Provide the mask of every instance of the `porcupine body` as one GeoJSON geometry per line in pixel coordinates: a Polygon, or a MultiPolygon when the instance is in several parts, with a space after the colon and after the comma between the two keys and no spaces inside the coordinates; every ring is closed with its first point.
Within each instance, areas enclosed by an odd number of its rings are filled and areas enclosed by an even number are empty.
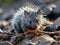
{"type": "Polygon", "coordinates": [[[42,13],[38,10],[40,10],[40,7],[34,6],[35,7],[31,6],[33,7],[27,6],[20,8],[14,15],[14,16],[12,20],[12,25],[15,30],[19,33],[21,33],[25,32],[27,28],[31,30],[37,29],[36,28],[37,26],[36,25],[38,22],[39,20],[42,24],[42,20],[38,19],[41,17],[43,18],[43,15],[42,17],[40,13],[42,13]],[[39,17],[39,18],[36,17],[40,16],[39,17]]]}

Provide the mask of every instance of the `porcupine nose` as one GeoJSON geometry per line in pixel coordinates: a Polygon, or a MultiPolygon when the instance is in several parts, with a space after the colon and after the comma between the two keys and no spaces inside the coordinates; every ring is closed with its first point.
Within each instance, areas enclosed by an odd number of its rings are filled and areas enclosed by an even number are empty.
{"type": "Polygon", "coordinates": [[[37,27],[35,22],[30,22],[30,28],[31,30],[35,30],[36,28],[37,27]]]}

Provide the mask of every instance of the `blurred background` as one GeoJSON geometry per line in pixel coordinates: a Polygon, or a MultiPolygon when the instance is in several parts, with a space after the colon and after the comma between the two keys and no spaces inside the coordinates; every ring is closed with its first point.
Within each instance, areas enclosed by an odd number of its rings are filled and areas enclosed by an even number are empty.
{"type": "MultiPolygon", "coordinates": [[[[3,25],[6,25],[10,22],[8,21],[12,21],[10,19],[12,18],[14,13],[21,7],[24,5],[26,5],[26,2],[32,3],[36,5],[38,4],[39,5],[47,5],[54,4],[58,7],[60,7],[60,0],[0,0],[0,26],[3,22],[3,25]]],[[[56,20],[55,23],[59,25],[60,24],[59,21],[60,23],[60,18],[56,20]]],[[[3,27],[3,26],[2,25],[2,27],[3,27]]],[[[9,28],[10,28],[10,27],[9,26],[9,28]]],[[[4,28],[4,30],[5,30],[5,29],[4,28]]]]}
{"type": "Polygon", "coordinates": [[[27,2],[28,2],[38,5],[36,4],[41,5],[39,4],[43,5],[42,4],[44,5],[48,5],[53,3],[54,4],[58,6],[60,6],[60,0],[0,0],[0,20],[4,19],[8,17],[10,16],[8,15],[13,15],[15,11],[19,9],[19,7],[20,7],[26,3],[27,2]]]}

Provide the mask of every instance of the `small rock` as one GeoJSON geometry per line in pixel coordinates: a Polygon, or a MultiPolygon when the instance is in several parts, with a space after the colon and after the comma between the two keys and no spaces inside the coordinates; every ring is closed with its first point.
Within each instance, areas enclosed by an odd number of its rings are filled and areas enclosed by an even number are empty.
{"type": "Polygon", "coordinates": [[[0,41],[0,45],[11,45],[13,44],[7,41],[0,41]]]}
{"type": "Polygon", "coordinates": [[[20,35],[16,35],[16,36],[11,37],[11,42],[14,44],[18,43],[24,39],[24,36],[20,35]]]}
{"type": "Polygon", "coordinates": [[[60,42],[54,42],[50,45],[60,45],[60,42]]]}
{"type": "Polygon", "coordinates": [[[56,5],[55,4],[51,4],[46,7],[51,11],[53,11],[53,8],[56,8],[56,5]]]}
{"type": "Polygon", "coordinates": [[[39,37],[37,37],[31,40],[31,42],[35,44],[36,45],[49,45],[56,40],[53,39],[53,38],[48,35],[44,34],[46,35],[43,35],[39,37]]]}
{"type": "Polygon", "coordinates": [[[35,34],[33,33],[29,33],[31,34],[27,34],[25,37],[28,39],[31,39],[35,37],[35,34]]]}
{"type": "Polygon", "coordinates": [[[10,23],[8,22],[4,20],[3,19],[2,23],[5,27],[6,26],[10,23]]]}
{"type": "Polygon", "coordinates": [[[50,25],[43,30],[45,31],[52,32],[57,30],[59,26],[55,24],[51,25],[50,25]]]}
{"type": "Polygon", "coordinates": [[[56,7],[54,10],[54,14],[55,12],[58,16],[60,13],[60,7],[56,7]]]}
{"type": "Polygon", "coordinates": [[[56,41],[60,41],[60,36],[54,36],[54,38],[56,41]]]}
{"type": "Polygon", "coordinates": [[[22,45],[33,45],[33,43],[28,39],[24,39],[22,43],[22,45]]]}
{"type": "Polygon", "coordinates": [[[13,14],[12,13],[8,11],[9,12],[5,12],[2,16],[2,20],[6,20],[6,21],[10,20],[13,16],[13,14]]]}
{"type": "Polygon", "coordinates": [[[1,22],[0,25],[0,29],[4,29],[4,26],[1,22]]]}
{"type": "Polygon", "coordinates": [[[0,29],[0,32],[2,32],[4,31],[0,29]]]}
{"type": "Polygon", "coordinates": [[[3,14],[4,10],[0,8],[0,14],[3,14]]]}

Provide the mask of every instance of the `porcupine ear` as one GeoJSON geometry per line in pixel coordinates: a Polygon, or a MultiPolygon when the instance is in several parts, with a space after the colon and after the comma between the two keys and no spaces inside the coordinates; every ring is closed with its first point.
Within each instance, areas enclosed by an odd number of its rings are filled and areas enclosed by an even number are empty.
{"type": "Polygon", "coordinates": [[[24,15],[26,16],[27,15],[27,11],[25,9],[24,11],[24,15]]]}
{"type": "Polygon", "coordinates": [[[43,11],[39,9],[37,12],[38,15],[39,13],[39,16],[42,12],[43,11]]]}

